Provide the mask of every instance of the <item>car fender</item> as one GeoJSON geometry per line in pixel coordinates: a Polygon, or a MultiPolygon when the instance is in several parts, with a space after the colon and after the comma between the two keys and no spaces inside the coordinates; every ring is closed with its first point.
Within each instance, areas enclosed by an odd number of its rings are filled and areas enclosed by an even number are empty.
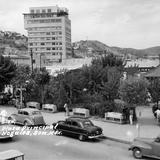
{"type": "Polygon", "coordinates": [[[27,122],[28,123],[31,125],[34,125],[34,121],[28,118],[24,119],[24,122],[23,123],[27,122]]]}
{"type": "Polygon", "coordinates": [[[152,148],[150,145],[142,142],[135,141],[135,143],[134,141],[130,148],[132,150],[135,148],[139,148],[143,151],[144,150],[151,150],[152,148]]]}

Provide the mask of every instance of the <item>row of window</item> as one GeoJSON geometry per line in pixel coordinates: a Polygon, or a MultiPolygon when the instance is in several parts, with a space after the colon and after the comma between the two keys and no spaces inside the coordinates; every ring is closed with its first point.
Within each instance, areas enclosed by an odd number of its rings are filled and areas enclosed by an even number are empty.
{"type": "Polygon", "coordinates": [[[35,51],[48,51],[55,50],[53,51],[58,50],[62,50],[62,47],[43,47],[39,48],[32,48],[33,53],[35,51]]]}
{"type": "Polygon", "coordinates": [[[27,24],[41,23],[61,23],[63,21],[60,19],[44,19],[42,20],[27,20],[27,24]]]}
{"type": "Polygon", "coordinates": [[[33,42],[35,43],[29,43],[29,46],[33,46],[42,45],[42,46],[47,45],[62,45],[62,42],[51,42],[53,43],[49,42],[43,42],[39,43],[33,42]]]}
{"type": "Polygon", "coordinates": [[[43,10],[38,9],[34,10],[35,9],[31,9],[30,12],[31,13],[41,13],[39,12],[44,13],[48,13],[46,12],[50,13],[53,11],[50,9],[41,9],[43,10]]]}
{"type": "Polygon", "coordinates": [[[56,37],[29,37],[29,41],[43,41],[56,40],[57,41],[58,40],[62,40],[62,36],[58,36],[56,37]]]}
{"type": "Polygon", "coordinates": [[[28,28],[28,31],[44,31],[49,30],[49,31],[53,29],[54,30],[55,29],[60,30],[58,29],[62,29],[62,26],[54,26],[50,27],[36,27],[28,28]]]}
{"type": "Polygon", "coordinates": [[[60,31],[56,31],[54,32],[30,32],[29,31],[28,36],[35,36],[48,35],[62,35],[62,32],[60,31]]]}

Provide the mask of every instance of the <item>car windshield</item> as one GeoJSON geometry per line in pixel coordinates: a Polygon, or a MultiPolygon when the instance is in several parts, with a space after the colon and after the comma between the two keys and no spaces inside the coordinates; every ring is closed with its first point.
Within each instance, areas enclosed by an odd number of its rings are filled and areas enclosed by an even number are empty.
{"type": "Polygon", "coordinates": [[[93,126],[93,123],[90,121],[88,120],[83,122],[83,126],[86,127],[93,126]]]}
{"type": "Polygon", "coordinates": [[[32,115],[41,115],[41,112],[39,111],[34,111],[33,110],[32,115]]]}

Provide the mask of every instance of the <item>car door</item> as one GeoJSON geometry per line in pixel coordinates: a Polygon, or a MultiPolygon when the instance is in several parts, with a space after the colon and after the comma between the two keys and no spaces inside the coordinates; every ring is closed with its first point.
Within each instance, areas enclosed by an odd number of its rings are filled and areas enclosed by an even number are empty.
{"type": "Polygon", "coordinates": [[[70,127],[74,135],[84,134],[84,132],[82,126],[80,125],[81,124],[76,121],[72,120],[71,127],[70,127]]]}
{"type": "Polygon", "coordinates": [[[19,121],[19,123],[24,124],[25,119],[28,117],[28,112],[24,111],[21,111],[19,115],[19,119],[18,117],[19,121]]]}
{"type": "Polygon", "coordinates": [[[156,138],[152,145],[153,152],[154,156],[159,157],[160,157],[160,138],[156,138]]]}
{"type": "Polygon", "coordinates": [[[19,110],[17,116],[16,115],[16,120],[19,124],[20,123],[22,122],[23,112],[23,111],[19,110]]]}

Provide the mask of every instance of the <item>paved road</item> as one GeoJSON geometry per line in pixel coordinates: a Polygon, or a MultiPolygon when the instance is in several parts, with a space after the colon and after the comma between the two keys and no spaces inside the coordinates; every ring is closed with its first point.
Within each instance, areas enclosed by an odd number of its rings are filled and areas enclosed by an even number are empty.
{"type": "Polygon", "coordinates": [[[25,153],[25,160],[57,160],[133,160],[132,154],[126,149],[128,149],[128,145],[123,144],[107,140],[108,139],[102,139],[91,141],[84,142],[80,142],[79,140],[69,137],[52,135],[53,136],[44,136],[40,135],[42,136],[21,136],[13,137],[15,138],[11,141],[5,142],[0,142],[0,151],[2,151],[10,149],[17,149],[24,153],[25,153]]]}

